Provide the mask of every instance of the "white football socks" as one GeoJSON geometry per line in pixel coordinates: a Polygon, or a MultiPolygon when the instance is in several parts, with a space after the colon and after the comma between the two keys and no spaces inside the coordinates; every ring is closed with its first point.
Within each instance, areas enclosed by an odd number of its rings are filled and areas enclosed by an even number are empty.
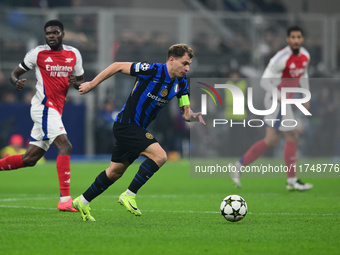
{"type": "Polygon", "coordinates": [[[290,179],[289,177],[287,183],[291,185],[294,185],[292,184],[296,183],[297,179],[297,177],[291,177],[290,179]]]}
{"type": "Polygon", "coordinates": [[[61,197],[60,198],[60,202],[63,203],[67,202],[71,197],[72,196],[63,196],[61,197]]]}
{"type": "Polygon", "coordinates": [[[81,203],[85,205],[89,205],[89,201],[86,200],[82,194],[80,197],[81,203]]]}
{"type": "Polygon", "coordinates": [[[134,193],[128,189],[125,191],[125,193],[126,195],[131,196],[136,196],[136,193],[134,193]]]}

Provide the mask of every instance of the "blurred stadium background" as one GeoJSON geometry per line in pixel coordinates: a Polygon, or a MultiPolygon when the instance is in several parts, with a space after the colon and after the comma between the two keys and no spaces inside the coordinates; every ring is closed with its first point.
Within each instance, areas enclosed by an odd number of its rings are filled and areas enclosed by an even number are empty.
{"type": "MultiPolygon", "coordinates": [[[[23,92],[16,92],[8,80],[9,74],[22,60],[27,51],[39,44],[44,44],[43,24],[50,19],[59,19],[64,23],[66,36],[64,43],[77,47],[81,51],[84,63],[85,79],[90,80],[100,71],[115,61],[134,61],[165,62],[167,50],[170,44],[181,42],[189,44],[194,49],[196,54],[189,77],[212,77],[227,78],[231,71],[237,70],[243,78],[259,78],[271,57],[285,45],[286,26],[299,25],[305,30],[305,46],[311,54],[309,74],[312,78],[332,78],[336,81],[339,76],[340,48],[340,7],[335,0],[323,0],[321,7],[319,0],[168,0],[126,0],[122,1],[114,0],[0,0],[0,148],[5,147],[11,134],[20,133],[28,140],[32,123],[29,116],[29,101],[34,92],[35,77],[33,71],[27,73],[28,85],[23,92]]],[[[113,122],[112,118],[122,107],[134,81],[132,77],[118,75],[105,82],[94,91],[82,97],[75,90],[70,89],[64,112],[64,123],[74,148],[73,154],[91,157],[110,154],[113,141],[111,129],[113,122]]],[[[323,96],[313,113],[313,119],[304,131],[309,132],[309,139],[313,138],[313,143],[308,145],[312,149],[299,152],[306,157],[322,156],[335,157],[340,154],[339,109],[340,90],[335,81],[333,85],[322,87],[312,87],[315,93],[323,96]]],[[[173,151],[184,157],[188,157],[189,126],[180,120],[176,99],[161,111],[163,112],[150,128],[167,151],[173,151]]],[[[260,131],[252,134],[248,140],[249,144],[264,134],[260,131]]],[[[52,147],[45,157],[54,159],[57,151],[52,147]]]]}

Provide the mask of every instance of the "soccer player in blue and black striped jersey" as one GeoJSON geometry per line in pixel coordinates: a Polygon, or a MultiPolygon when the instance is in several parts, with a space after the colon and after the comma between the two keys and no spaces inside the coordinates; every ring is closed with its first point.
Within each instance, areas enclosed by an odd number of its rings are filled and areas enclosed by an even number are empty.
{"type": "Polygon", "coordinates": [[[141,212],[138,208],[135,199],[137,192],[166,161],[167,157],[166,153],[152,134],[146,130],[151,121],[155,119],[158,113],[175,95],[178,99],[182,118],[186,121],[198,121],[205,125],[201,113],[193,113],[191,109],[188,94],[188,85],[186,75],[189,69],[194,53],[192,49],[185,44],[175,44],[170,47],[168,51],[167,62],[164,64],[155,63],[151,64],[144,62],[135,63],[123,62],[116,62],[112,64],[95,77],[92,81],[81,84],[79,88],[80,94],[84,94],[90,91],[102,82],[118,72],[136,77],[135,83],[124,106],[116,118],[113,130],[116,141],[113,150],[110,166],[98,175],[95,180],[85,192],[74,200],[73,206],[81,212],[83,221],[96,221],[90,214],[90,210],[89,203],[122,176],[128,167],[140,156],[144,156],[147,159],[141,164],[139,169],[127,190],[120,195],[118,202],[127,208],[126,209],[137,216],[141,216],[141,212]]]}

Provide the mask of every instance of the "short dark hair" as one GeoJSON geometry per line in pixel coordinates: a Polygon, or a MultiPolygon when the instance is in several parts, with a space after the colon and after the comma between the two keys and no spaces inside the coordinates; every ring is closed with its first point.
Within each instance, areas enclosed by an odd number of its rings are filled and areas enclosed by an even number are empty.
{"type": "Polygon", "coordinates": [[[170,47],[168,51],[168,60],[172,55],[172,57],[177,58],[183,57],[186,54],[184,53],[188,53],[188,56],[191,58],[195,57],[194,56],[194,52],[192,48],[191,48],[187,45],[183,43],[179,43],[181,44],[175,44],[171,46],[170,47]]]}
{"type": "Polygon", "coordinates": [[[64,26],[62,22],[58,20],[50,20],[46,22],[44,26],[44,31],[47,27],[52,26],[56,26],[60,28],[62,33],[64,30],[64,26]]]}
{"type": "Polygon", "coordinates": [[[294,31],[300,31],[303,36],[304,34],[304,33],[301,27],[297,26],[292,26],[288,28],[287,31],[287,36],[290,36],[291,32],[294,31]]]}

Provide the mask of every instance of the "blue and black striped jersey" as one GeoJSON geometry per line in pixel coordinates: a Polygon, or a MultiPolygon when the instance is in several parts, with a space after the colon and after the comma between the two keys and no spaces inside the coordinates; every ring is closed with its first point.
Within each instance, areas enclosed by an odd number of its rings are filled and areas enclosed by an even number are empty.
{"type": "Polygon", "coordinates": [[[137,77],[133,88],[124,106],[117,116],[115,121],[124,124],[135,123],[144,128],[146,128],[156,117],[159,111],[175,96],[180,97],[188,94],[188,85],[186,76],[172,80],[169,75],[166,65],[157,63],[152,64],[144,62],[140,62],[138,63],[132,63],[130,71],[131,76],[135,76],[137,77]]]}

